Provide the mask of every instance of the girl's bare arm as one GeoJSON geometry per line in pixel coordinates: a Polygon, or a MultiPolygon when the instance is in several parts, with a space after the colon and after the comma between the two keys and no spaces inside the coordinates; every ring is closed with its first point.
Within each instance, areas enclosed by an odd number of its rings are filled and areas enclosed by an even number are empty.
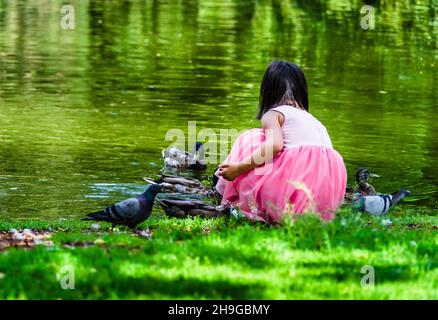
{"type": "Polygon", "coordinates": [[[258,166],[262,165],[271,160],[276,154],[282,150],[283,146],[283,136],[281,126],[284,121],[284,117],[281,113],[274,111],[270,111],[265,114],[261,120],[262,126],[264,130],[266,139],[264,143],[259,148],[254,151],[252,155],[243,161],[238,163],[224,163],[219,166],[219,171],[218,175],[223,177],[228,180],[233,180],[242,174],[254,169],[258,166]]]}

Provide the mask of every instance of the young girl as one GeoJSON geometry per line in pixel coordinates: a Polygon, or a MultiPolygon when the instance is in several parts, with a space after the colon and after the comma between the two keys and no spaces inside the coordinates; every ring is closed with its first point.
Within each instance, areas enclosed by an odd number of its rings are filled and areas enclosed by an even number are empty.
{"type": "Polygon", "coordinates": [[[231,152],[215,173],[219,178],[216,189],[222,196],[222,203],[230,202],[238,206],[248,218],[271,223],[281,221],[286,213],[318,212],[324,219],[333,219],[336,208],[341,204],[345,193],[347,174],[343,160],[339,153],[333,149],[331,141],[326,129],[319,121],[308,112],[309,108],[307,83],[303,72],[297,65],[287,62],[275,61],[268,67],[261,85],[258,117],[261,121],[262,129],[253,129],[245,132],[236,141],[231,152]]]}

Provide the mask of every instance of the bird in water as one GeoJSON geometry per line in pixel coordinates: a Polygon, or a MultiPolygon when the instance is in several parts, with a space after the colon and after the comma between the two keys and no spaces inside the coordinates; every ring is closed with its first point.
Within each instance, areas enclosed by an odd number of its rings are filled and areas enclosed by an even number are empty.
{"type": "Polygon", "coordinates": [[[136,226],[148,219],[151,213],[156,195],[161,192],[161,187],[155,183],[148,185],[143,193],[137,197],[131,198],[112,205],[102,210],[89,214],[80,220],[99,221],[104,221],[112,223],[112,230],[117,225],[124,225],[134,230],[135,230],[136,226]]]}
{"type": "Polygon", "coordinates": [[[375,195],[377,194],[375,189],[370,183],[371,179],[374,178],[380,178],[380,176],[371,172],[366,168],[358,168],[356,172],[355,179],[361,194],[364,195],[375,195]]]}
{"type": "Polygon", "coordinates": [[[226,216],[230,214],[230,207],[226,205],[222,205],[216,206],[206,202],[200,200],[186,199],[157,199],[157,201],[162,207],[165,212],[168,216],[173,217],[181,218],[189,216],[197,216],[205,218],[214,218],[222,216],[226,216]]]}
{"type": "Polygon", "coordinates": [[[202,142],[196,142],[193,153],[191,153],[182,150],[175,146],[162,150],[162,155],[164,162],[164,166],[168,168],[182,169],[201,170],[205,170],[207,167],[204,160],[204,148],[202,142]]]}
{"type": "Polygon", "coordinates": [[[373,215],[380,215],[385,214],[401,200],[412,193],[408,190],[402,189],[401,190],[392,194],[363,195],[359,193],[354,194],[352,204],[352,208],[354,212],[365,212],[369,213],[373,215]]]}
{"type": "Polygon", "coordinates": [[[351,203],[356,193],[363,195],[368,196],[376,195],[377,193],[374,187],[370,184],[371,178],[379,178],[380,176],[376,174],[372,173],[366,168],[357,168],[355,176],[355,180],[357,185],[357,189],[351,186],[347,185],[344,199],[346,203],[351,203]]]}
{"type": "Polygon", "coordinates": [[[145,177],[143,178],[146,182],[159,185],[163,193],[173,193],[194,194],[202,196],[212,197],[216,196],[217,192],[211,187],[204,185],[203,183],[196,179],[184,177],[169,175],[162,174],[160,178],[156,179],[145,177]]]}

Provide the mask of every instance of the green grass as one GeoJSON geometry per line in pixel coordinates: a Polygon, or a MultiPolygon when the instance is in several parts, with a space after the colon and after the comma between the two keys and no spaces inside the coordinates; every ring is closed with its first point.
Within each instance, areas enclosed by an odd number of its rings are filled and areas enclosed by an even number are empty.
{"type": "Polygon", "coordinates": [[[438,255],[437,218],[431,210],[394,208],[390,215],[381,218],[349,213],[346,209],[340,211],[334,222],[326,223],[311,215],[304,216],[280,226],[267,226],[242,220],[225,219],[205,220],[196,218],[174,219],[164,217],[157,212],[140,227],[153,229],[152,239],[137,237],[125,232],[109,234],[106,224],[101,224],[101,231],[91,231],[89,223],[73,221],[51,222],[0,222],[0,231],[15,228],[53,229],[53,247],[38,246],[29,250],[12,248],[0,252],[0,299],[187,299],[191,298],[212,299],[431,299],[438,299],[438,255]],[[75,290],[63,290],[56,276],[64,265],[73,265],[75,270],[75,290]],[[361,268],[365,265],[372,265],[375,271],[375,288],[361,288],[361,268]],[[65,243],[80,242],[91,244],[87,247],[66,247],[65,243]],[[391,219],[392,226],[385,225],[384,219],[391,219]]]}

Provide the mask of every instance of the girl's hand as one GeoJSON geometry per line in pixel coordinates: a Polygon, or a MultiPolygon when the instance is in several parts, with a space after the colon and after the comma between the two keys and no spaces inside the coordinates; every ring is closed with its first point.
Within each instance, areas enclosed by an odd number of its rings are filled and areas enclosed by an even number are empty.
{"type": "Polygon", "coordinates": [[[235,179],[240,175],[243,173],[241,169],[241,167],[239,163],[224,163],[219,166],[219,170],[218,175],[229,181],[233,181],[235,179]]]}

